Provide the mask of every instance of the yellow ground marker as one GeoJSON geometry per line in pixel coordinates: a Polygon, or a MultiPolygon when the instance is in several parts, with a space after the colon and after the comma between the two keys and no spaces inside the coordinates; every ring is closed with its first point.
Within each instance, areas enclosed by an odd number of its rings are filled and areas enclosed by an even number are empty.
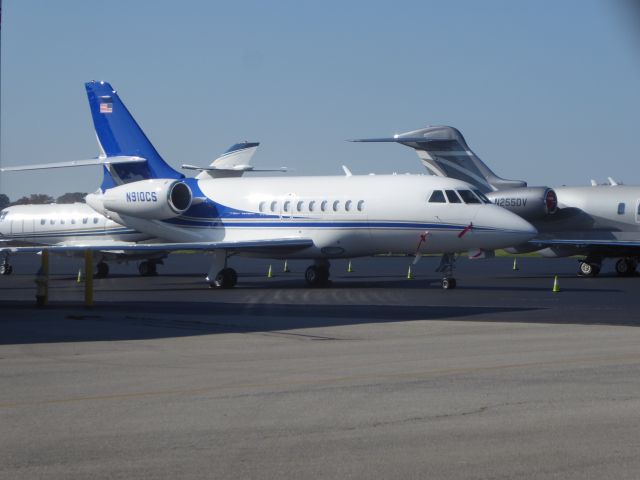
{"type": "Polygon", "coordinates": [[[351,260],[349,260],[347,268],[347,273],[352,273],[353,271],[352,267],[352,263],[351,260]]]}
{"type": "Polygon", "coordinates": [[[556,293],[560,292],[560,289],[558,280],[558,276],[556,275],[554,278],[553,289],[552,287],[552,292],[556,293]]]}
{"type": "Polygon", "coordinates": [[[272,266],[270,263],[269,266],[267,274],[267,278],[272,278],[273,274],[272,276],[272,266]]]}

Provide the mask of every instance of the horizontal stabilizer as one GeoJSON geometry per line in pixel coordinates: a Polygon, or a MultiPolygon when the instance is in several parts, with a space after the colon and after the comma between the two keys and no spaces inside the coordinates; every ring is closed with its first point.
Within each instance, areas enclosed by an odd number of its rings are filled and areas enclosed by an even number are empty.
{"type": "Polygon", "coordinates": [[[117,164],[142,163],[147,161],[146,159],[138,156],[114,156],[112,157],[101,157],[90,159],[51,163],[41,164],[34,164],[22,166],[17,166],[0,168],[0,172],[35,170],[74,167],[89,166],[93,166],[97,165],[101,166],[117,164]]]}
{"type": "Polygon", "coordinates": [[[399,143],[413,148],[427,170],[434,175],[453,178],[464,181],[474,186],[484,193],[512,188],[526,187],[526,182],[517,180],[508,180],[499,177],[470,149],[460,131],[452,127],[444,126],[433,126],[384,138],[355,139],[349,141],[365,143],[399,143]]]}

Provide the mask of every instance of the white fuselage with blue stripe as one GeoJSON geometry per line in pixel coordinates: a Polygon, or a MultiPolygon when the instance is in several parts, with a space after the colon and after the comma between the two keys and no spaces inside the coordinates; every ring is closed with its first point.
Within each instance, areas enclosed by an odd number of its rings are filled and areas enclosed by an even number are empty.
{"type": "MultiPolygon", "coordinates": [[[[492,204],[478,203],[429,203],[433,190],[470,190],[468,184],[452,179],[420,175],[368,175],[361,176],[280,177],[193,179],[182,180],[191,188],[194,200],[192,206],[182,215],[167,220],[150,220],[130,215],[121,215],[107,211],[103,212],[123,225],[152,236],[172,242],[240,242],[256,240],[305,238],[313,241],[312,247],[281,255],[291,258],[334,258],[363,256],[390,252],[399,253],[415,253],[418,247],[421,253],[446,253],[476,249],[493,249],[508,246],[531,237],[535,230],[518,216],[492,204]]],[[[99,211],[100,198],[94,194],[87,199],[99,211]]]]}

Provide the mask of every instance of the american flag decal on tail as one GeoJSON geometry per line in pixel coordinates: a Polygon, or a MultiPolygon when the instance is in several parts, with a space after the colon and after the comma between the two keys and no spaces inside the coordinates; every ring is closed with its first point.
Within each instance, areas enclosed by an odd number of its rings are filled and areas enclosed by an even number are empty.
{"type": "Polygon", "coordinates": [[[100,106],[100,113],[112,113],[112,103],[101,103],[100,106]]]}

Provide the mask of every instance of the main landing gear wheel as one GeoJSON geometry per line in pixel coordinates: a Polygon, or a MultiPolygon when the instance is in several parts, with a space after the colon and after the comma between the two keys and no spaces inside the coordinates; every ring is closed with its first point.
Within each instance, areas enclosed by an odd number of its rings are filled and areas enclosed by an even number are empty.
{"type": "Polygon", "coordinates": [[[322,266],[312,265],[306,269],[305,274],[305,280],[308,285],[312,287],[323,286],[329,284],[329,279],[330,273],[328,268],[322,266]]]}
{"type": "Polygon", "coordinates": [[[584,262],[580,262],[579,269],[579,276],[590,277],[596,276],[600,273],[600,264],[590,263],[586,261],[582,261],[584,262]]]}
{"type": "Polygon", "coordinates": [[[230,268],[224,268],[215,276],[214,282],[209,285],[214,288],[219,288],[226,289],[233,288],[237,283],[238,278],[237,273],[234,269],[230,268]]]}
{"type": "Polygon", "coordinates": [[[628,258],[622,258],[617,261],[615,266],[616,272],[619,276],[633,276],[637,267],[637,263],[635,260],[628,258]]]}
{"type": "Polygon", "coordinates": [[[96,266],[96,275],[94,275],[98,278],[104,278],[108,276],[109,272],[109,267],[107,263],[103,262],[99,262],[96,266]]]}
{"type": "Polygon", "coordinates": [[[144,261],[139,264],[138,268],[140,276],[153,276],[157,275],[156,263],[151,261],[144,261]]]}
{"type": "Polygon", "coordinates": [[[13,270],[13,269],[12,265],[8,264],[0,264],[0,275],[8,275],[12,274],[13,270]]]}
{"type": "Polygon", "coordinates": [[[442,279],[442,288],[445,289],[455,289],[457,285],[456,279],[454,278],[448,278],[446,277],[442,279]]]}

